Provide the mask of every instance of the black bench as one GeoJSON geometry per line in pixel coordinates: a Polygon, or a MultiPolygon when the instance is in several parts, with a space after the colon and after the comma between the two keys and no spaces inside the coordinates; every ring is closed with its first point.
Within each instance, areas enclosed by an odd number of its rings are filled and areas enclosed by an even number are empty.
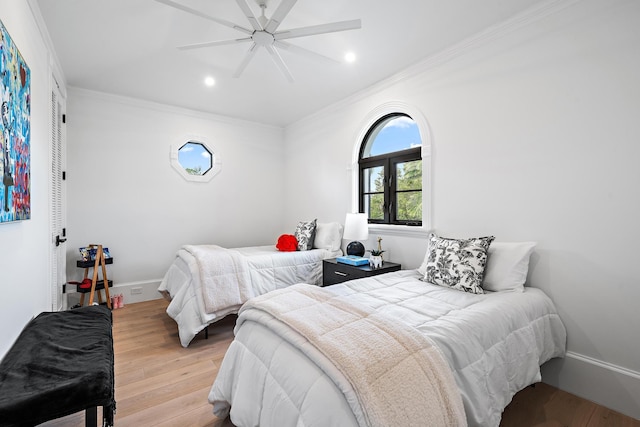
{"type": "Polygon", "coordinates": [[[114,363],[111,310],[103,306],[91,306],[67,311],[42,313],[28,323],[14,344],[0,363],[0,426],[32,426],[84,410],[86,426],[97,426],[97,406],[103,406],[103,426],[112,426],[115,408],[114,391],[114,363]]]}

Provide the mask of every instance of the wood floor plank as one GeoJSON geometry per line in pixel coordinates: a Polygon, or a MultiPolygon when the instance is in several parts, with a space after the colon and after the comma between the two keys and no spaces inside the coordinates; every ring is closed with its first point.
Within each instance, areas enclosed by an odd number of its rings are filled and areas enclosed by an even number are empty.
{"type": "MultiPolygon", "coordinates": [[[[127,426],[148,426],[171,420],[175,420],[180,425],[193,425],[196,421],[190,420],[184,416],[184,412],[189,412],[197,408],[203,408],[203,402],[207,402],[208,388],[201,388],[201,389],[179,395],[161,405],[152,406],[123,416],[119,418],[117,424],[127,426]]],[[[208,424],[216,421],[215,417],[210,411],[210,416],[209,420],[205,420],[208,424]]]]}
{"type": "MultiPolygon", "coordinates": [[[[215,417],[207,398],[222,359],[233,338],[233,328],[237,317],[229,316],[214,324],[209,326],[209,339],[205,339],[204,333],[200,333],[185,350],[180,344],[176,324],[165,312],[168,302],[162,299],[126,305],[123,309],[113,310],[113,327],[115,362],[116,411],[115,422],[116,427],[160,426],[165,427],[234,427],[230,420],[222,420],[215,417]]],[[[504,413],[499,427],[640,427],[640,421],[628,417],[540,382],[534,387],[528,387],[516,394],[504,413]]],[[[49,427],[84,427],[84,412],[42,424],[49,427]]]]}
{"type": "Polygon", "coordinates": [[[547,427],[601,427],[619,425],[627,427],[640,427],[640,421],[624,415],[571,394],[544,383],[539,383],[532,387],[528,387],[516,394],[503,413],[501,427],[517,427],[524,426],[547,427]]]}
{"type": "MultiPolygon", "coordinates": [[[[129,396],[129,398],[123,399],[118,405],[118,415],[124,417],[151,409],[160,414],[165,413],[167,407],[172,405],[174,401],[182,399],[186,395],[199,391],[200,398],[199,404],[207,403],[208,392],[215,376],[207,375],[200,375],[173,382],[165,386],[151,389],[129,396]]],[[[116,391],[116,399],[120,398],[116,391]]],[[[158,418],[159,421],[167,417],[158,418]]]]}
{"type": "Polygon", "coordinates": [[[157,424],[157,427],[182,427],[186,426],[193,427],[233,427],[233,425],[228,418],[223,420],[217,419],[212,419],[212,405],[208,404],[199,407],[187,412],[183,412],[178,416],[157,424]]]}
{"type": "Polygon", "coordinates": [[[168,349],[163,347],[157,347],[141,353],[138,359],[135,354],[127,354],[128,360],[124,361],[122,357],[116,358],[115,370],[117,378],[117,386],[122,386],[141,379],[141,374],[146,378],[161,374],[169,370],[178,370],[198,362],[206,360],[212,361],[216,365],[220,363],[228,346],[228,341],[232,338],[232,334],[225,341],[221,342],[212,341],[212,345],[199,350],[185,349],[173,347],[168,349]]]}
{"type": "Polygon", "coordinates": [[[170,364],[167,368],[166,372],[156,375],[144,378],[138,381],[125,385],[120,386],[116,381],[117,389],[116,398],[126,400],[134,396],[141,394],[147,394],[151,391],[159,388],[164,390],[168,389],[167,384],[172,385],[178,384],[186,380],[195,380],[204,376],[210,383],[217,372],[217,365],[210,360],[206,360],[174,369],[170,364]]]}

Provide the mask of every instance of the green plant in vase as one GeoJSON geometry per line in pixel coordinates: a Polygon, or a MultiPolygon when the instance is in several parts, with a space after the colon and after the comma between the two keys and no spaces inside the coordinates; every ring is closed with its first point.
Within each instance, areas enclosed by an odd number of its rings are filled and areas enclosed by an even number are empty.
{"type": "Polygon", "coordinates": [[[371,253],[371,256],[382,256],[382,253],[386,252],[383,250],[374,249],[370,250],[366,250],[371,253]]]}
{"type": "Polygon", "coordinates": [[[383,263],[382,254],[386,251],[379,249],[373,249],[367,251],[371,253],[371,255],[369,259],[369,263],[372,268],[376,269],[381,267],[383,263]]]}

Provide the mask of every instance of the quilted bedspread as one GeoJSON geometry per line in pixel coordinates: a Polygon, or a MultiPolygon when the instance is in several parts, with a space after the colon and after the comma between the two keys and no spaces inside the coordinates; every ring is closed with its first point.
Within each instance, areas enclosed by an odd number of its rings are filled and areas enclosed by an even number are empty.
{"type": "Polygon", "coordinates": [[[307,251],[281,252],[277,251],[274,246],[261,246],[227,249],[212,245],[186,246],[178,251],[175,259],[162,280],[159,291],[170,295],[170,302],[166,313],[177,322],[181,345],[187,347],[194,336],[209,324],[218,320],[231,313],[237,313],[241,305],[251,297],[298,283],[305,283],[319,285],[322,280],[322,259],[338,256],[342,251],[333,252],[322,248],[307,251]]]}
{"type": "MultiPolygon", "coordinates": [[[[566,331],[551,300],[540,289],[526,288],[524,292],[503,292],[480,295],[466,293],[422,282],[419,273],[413,270],[405,270],[347,282],[326,288],[337,299],[363,306],[405,328],[409,327],[431,340],[443,356],[453,375],[463,403],[467,423],[472,426],[498,426],[504,409],[519,390],[540,380],[540,365],[551,358],[564,356],[566,331]]],[[[228,410],[234,425],[288,426],[361,426],[362,415],[353,409],[354,394],[340,369],[317,361],[321,357],[310,340],[290,328],[283,327],[283,322],[268,314],[247,310],[250,316],[241,313],[235,332],[236,336],[227,353],[209,395],[209,401],[214,404],[214,411],[222,415],[228,410]]],[[[352,339],[362,346],[366,346],[355,329],[352,339]]],[[[409,381],[411,375],[399,376],[398,381],[409,381]]]]}
{"type": "MultiPolygon", "coordinates": [[[[302,284],[291,286],[248,301],[240,311],[239,324],[249,319],[260,320],[260,315],[252,317],[251,313],[255,311],[266,313],[281,322],[286,327],[306,338],[323,356],[315,358],[317,351],[304,352],[327,373],[333,367],[337,368],[341,374],[331,378],[345,393],[354,396],[349,401],[361,427],[372,426],[408,426],[412,425],[459,426],[466,425],[462,401],[447,363],[430,340],[410,327],[403,327],[387,317],[379,314],[367,307],[342,300],[327,290],[302,284]]],[[[229,404],[225,400],[212,402],[218,407],[217,415],[224,417],[229,404]]]]}

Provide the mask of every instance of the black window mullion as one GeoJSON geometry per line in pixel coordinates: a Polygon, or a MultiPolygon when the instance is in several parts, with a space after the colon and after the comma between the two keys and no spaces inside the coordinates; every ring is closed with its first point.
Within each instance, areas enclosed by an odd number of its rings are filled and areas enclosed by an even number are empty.
{"type": "MultiPolygon", "coordinates": [[[[400,220],[397,218],[398,200],[397,194],[401,193],[418,192],[418,190],[396,190],[397,186],[396,182],[392,191],[391,199],[394,204],[391,223],[402,225],[421,225],[422,221],[414,221],[400,220]]],[[[415,151],[410,153],[403,153],[400,155],[391,157],[389,160],[394,178],[392,179],[397,180],[397,165],[400,163],[404,163],[414,161],[421,160],[421,156],[419,151],[415,151]]],[[[422,192],[422,186],[419,191],[422,192]]]]}
{"type": "MultiPolygon", "coordinates": [[[[365,212],[365,199],[371,195],[380,194],[376,191],[365,191],[365,181],[366,183],[365,174],[366,170],[381,166],[383,167],[384,175],[386,178],[387,170],[384,159],[378,159],[371,159],[361,160],[359,166],[360,173],[359,174],[360,178],[359,183],[359,212],[365,212]]],[[[387,220],[386,212],[382,220],[369,218],[369,222],[374,223],[385,223],[387,220]]],[[[386,190],[386,179],[384,179],[383,188],[383,198],[386,190]]],[[[371,204],[370,202],[368,214],[370,217],[371,204]]]]}
{"type": "Polygon", "coordinates": [[[389,191],[389,197],[388,199],[390,204],[389,213],[389,223],[393,224],[397,223],[396,213],[397,207],[397,201],[395,188],[397,184],[396,182],[397,176],[396,167],[396,163],[393,158],[389,158],[389,167],[391,179],[393,180],[388,187],[389,191]]]}
{"type": "Polygon", "coordinates": [[[384,223],[391,223],[392,219],[391,207],[393,202],[391,197],[392,197],[391,181],[392,177],[391,164],[390,159],[386,159],[384,168],[385,174],[384,197],[384,203],[385,207],[384,214],[384,223]]]}
{"type": "MultiPolygon", "coordinates": [[[[398,219],[398,195],[408,193],[422,193],[422,187],[418,190],[410,189],[397,191],[397,164],[401,163],[421,160],[421,147],[413,147],[390,152],[382,150],[382,154],[371,156],[371,143],[377,138],[378,126],[389,120],[391,116],[399,117],[405,114],[391,114],[380,119],[369,129],[360,148],[359,159],[359,206],[360,212],[368,212],[370,223],[408,225],[421,225],[422,221],[398,219]],[[379,211],[372,209],[373,205],[372,200],[379,200],[381,192],[375,191],[375,186],[365,180],[365,173],[368,169],[382,167],[384,176],[383,194],[383,211],[381,215],[379,211]],[[371,218],[372,210],[378,218],[371,218]],[[369,204],[369,209],[365,210],[366,200],[369,204]],[[365,193],[365,184],[370,188],[365,193]],[[379,219],[380,215],[384,219],[379,219]]],[[[400,196],[404,204],[406,197],[412,196],[400,196]]]]}

